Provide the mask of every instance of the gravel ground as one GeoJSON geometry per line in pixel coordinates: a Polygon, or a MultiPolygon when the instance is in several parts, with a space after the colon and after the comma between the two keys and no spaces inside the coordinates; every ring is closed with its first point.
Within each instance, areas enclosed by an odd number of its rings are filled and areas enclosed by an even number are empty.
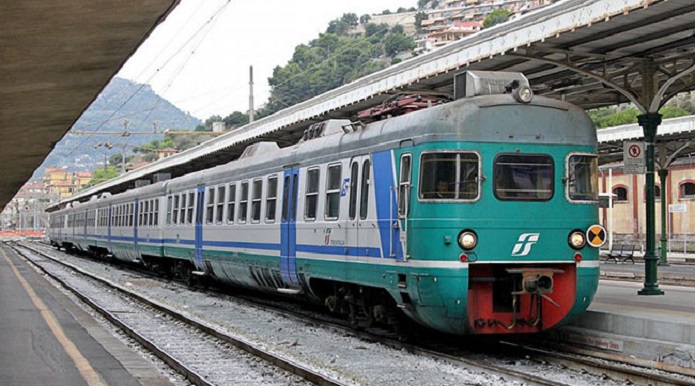
{"type": "MultiPolygon", "coordinates": [[[[145,278],[85,259],[72,256],[44,247],[46,251],[86,270],[184,313],[227,334],[250,343],[267,351],[279,353],[284,357],[349,384],[360,385],[476,385],[521,384],[505,380],[501,375],[479,373],[451,363],[390,348],[378,343],[369,342],[333,329],[310,324],[253,307],[223,295],[213,296],[188,289],[182,285],[145,278]]],[[[560,382],[576,385],[618,385],[623,384],[567,370],[558,366],[544,365],[529,361],[515,361],[505,364],[518,371],[529,372],[560,382]]]]}

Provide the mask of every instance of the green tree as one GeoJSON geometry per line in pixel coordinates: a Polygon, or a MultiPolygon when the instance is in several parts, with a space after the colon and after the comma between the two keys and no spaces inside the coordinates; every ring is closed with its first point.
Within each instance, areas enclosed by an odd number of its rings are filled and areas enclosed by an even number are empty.
{"type": "Polygon", "coordinates": [[[241,126],[246,124],[250,121],[248,115],[238,111],[237,110],[223,119],[226,127],[241,126]]]}
{"type": "Polygon", "coordinates": [[[400,53],[412,50],[415,46],[414,41],[402,34],[389,33],[384,40],[384,49],[387,54],[391,56],[394,56],[400,53]]]}
{"type": "Polygon", "coordinates": [[[96,169],[92,172],[92,179],[84,186],[87,188],[96,185],[114,178],[119,176],[119,170],[116,166],[110,165],[105,168],[104,167],[100,167],[96,169]]]}
{"type": "Polygon", "coordinates": [[[659,110],[659,113],[662,114],[662,118],[665,119],[691,115],[692,114],[688,111],[682,108],[675,106],[665,106],[659,110]]]}
{"type": "Polygon", "coordinates": [[[397,24],[392,27],[391,28],[390,32],[392,33],[399,34],[404,34],[404,28],[402,25],[398,24],[397,24]]]}
{"type": "Polygon", "coordinates": [[[361,16],[360,15],[359,22],[362,25],[366,24],[371,20],[371,16],[369,14],[365,14],[361,16]]]}
{"type": "Polygon", "coordinates": [[[419,10],[420,9],[424,9],[430,1],[431,0],[418,0],[417,5],[419,10]]]}
{"type": "Polygon", "coordinates": [[[427,19],[427,13],[423,12],[419,12],[415,14],[415,26],[418,33],[420,33],[423,31],[422,26],[422,21],[427,19]]]}
{"type": "Polygon", "coordinates": [[[504,9],[498,9],[493,11],[484,18],[483,24],[484,28],[489,28],[493,26],[507,21],[512,13],[511,11],[504,9]]]}

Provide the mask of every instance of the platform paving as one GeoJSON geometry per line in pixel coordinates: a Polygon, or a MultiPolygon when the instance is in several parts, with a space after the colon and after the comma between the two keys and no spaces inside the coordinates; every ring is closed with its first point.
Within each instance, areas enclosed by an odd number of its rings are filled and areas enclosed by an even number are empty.
{"type": "MultiPolygon", "coordinates": [[[[562,343],[605,353],[607,357],[622,357],[635,359],[640,364],[664,368],[679,368],[684,373],[695,375],[695,286],[659,284],[660,288],[664,291],[664,295],[645,296],[637,294],[644,284],[639,280],[644,274],[644,264],[627,264],[601,263],[602,279],[595,297],[588,311],[568,326],[562,328],[552,335],[562,343]]],[[[659,267],[659,281],[682,283],[695,282],[695,265],[673,265],[659,267]]]]}
{"type": "Polygon", "coordinates": [[[0,385],[100,385],[123,386],[142,385],[163,386],[172,384],[168,378],[163,376],[139,354],[133,351],[104,328],[86,312],[32,268],[5,245],[0,244],[0,332],[0,385]]]}

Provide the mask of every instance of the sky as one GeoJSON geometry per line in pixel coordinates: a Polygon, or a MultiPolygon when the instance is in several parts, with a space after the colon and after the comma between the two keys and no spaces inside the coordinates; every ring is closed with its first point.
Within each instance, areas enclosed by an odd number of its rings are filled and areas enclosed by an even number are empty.
{"type": "Polygon", "coordinates": [[[291,59],[295,46],[309,42],[325,31],[330,21],[340,17],[345,13],[355,13],[358,17],[365,14],[381,14],[383,10],[396,11],[399,7],[408,8],[416,6],[417,0],[272,0],[258,1],[226,0],[182,0],[162,24],[158,26],[123,67],[116,76],[151,85],[155,92],[186,112],[203,120],[213,115],[224,117],[235,111],[247,112],[249,101],[249,65],[254,67],[254,106],[258,108],[267,101],[270,92],[267,80],[276,66],[283,66],[291,59]]]}

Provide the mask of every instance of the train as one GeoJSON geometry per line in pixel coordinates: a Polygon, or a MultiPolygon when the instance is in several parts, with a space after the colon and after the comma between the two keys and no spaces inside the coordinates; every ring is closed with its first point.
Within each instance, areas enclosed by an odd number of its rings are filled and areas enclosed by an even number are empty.
{"type": "Polygon", "coordinates": [[[51,208],[48,235],[53,246],[140,264],[162,274],[199,282],[211,280],[318,303],[347,318],[356,329],[384,325],[397,331],[412,322],[435,330],[456,335],[535,334],[562,325],[586,311],[598,287],[599,249],[607,235],[598,221],[598,158],[595,126],[582,108],[534,94],[523,74],[468,71],[458,75],[453,98],[444,100],[416,94],[396,107],[366,109],[360,120],[332,119],[309,125],[298,143],[281,148],[273,141],[250,144],[239,158],[228,163],[116,194],[100,193],[83,202],[63,202],[51,208]]]}

